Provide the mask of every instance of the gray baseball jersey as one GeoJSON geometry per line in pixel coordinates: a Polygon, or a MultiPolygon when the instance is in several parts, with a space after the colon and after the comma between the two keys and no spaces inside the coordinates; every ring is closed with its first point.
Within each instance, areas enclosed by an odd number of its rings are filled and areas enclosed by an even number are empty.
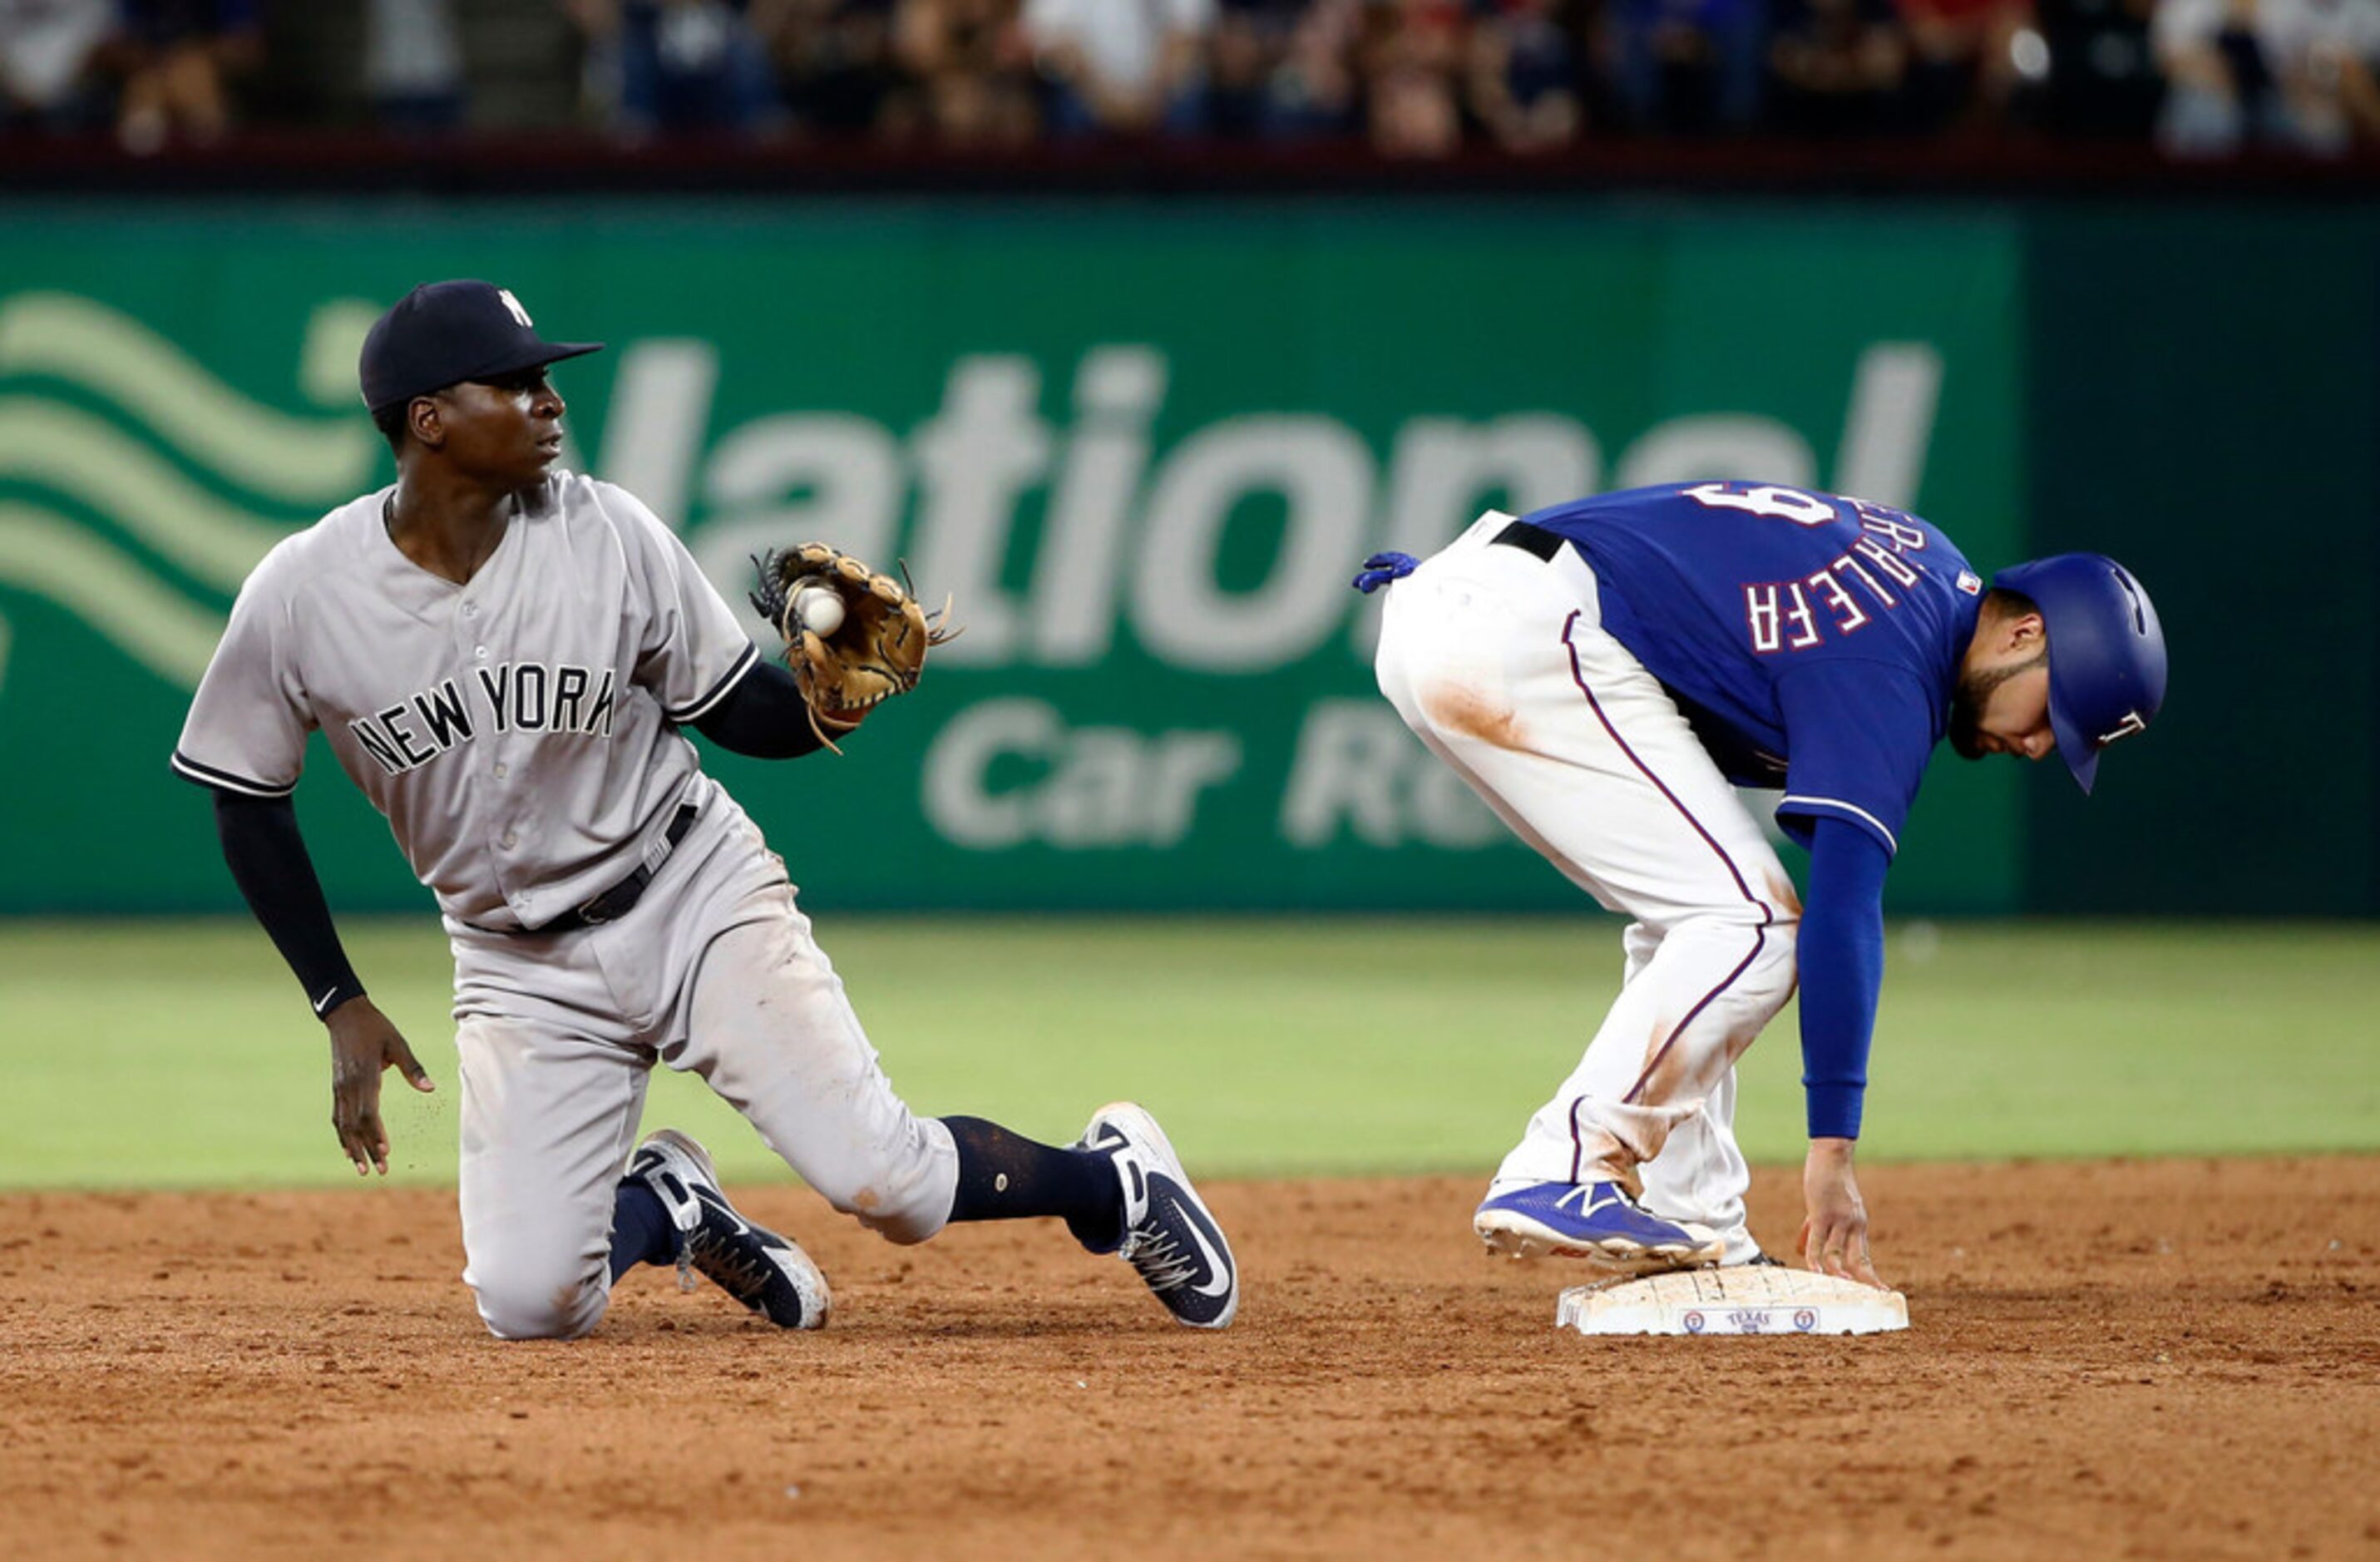
{"type": "Polygon", "coordinates": [[[649,853],[698,769],[692,745],[674,729],[712,708],[756,663],[758,648],[676,537],[626,490],[581,475],[557,472],[526,494],[498,548],[468,583],[457,584],[426,571],[400,553],[384,528],[392,487],[359,498],[277,545],[245,583],[190,710],[173,763],[192,780],[260,797],[285,796],[298,784],[309,732],[320,726],[343,768],[385,816],[415,872],[453,920],[495,930],[540,926],[618,882],[649,853]]]}

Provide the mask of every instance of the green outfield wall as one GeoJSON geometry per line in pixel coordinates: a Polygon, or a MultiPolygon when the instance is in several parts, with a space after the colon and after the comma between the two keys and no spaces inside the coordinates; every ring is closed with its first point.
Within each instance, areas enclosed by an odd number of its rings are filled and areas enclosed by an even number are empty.
{"type": "MultiPolygon", "coordinates": [[[[1370,682],[1371,616],[1345,582],[1368,550],[1431,548],[1488,506],[1520,509],[1639,481],[1740,476],[1841,489],[1923,510],[1988,569],[2046,544],[2132,548],[2177,641],[2173,725],[2111,759],[2089,817],[2010,767],[1937,763],[1892,880],[1902,910],[2007,911],[2040,903],[2187,910],[2356,910],[2374,906],[2374,256],[2371,226],[2250,211],[2228,218],[2212,275],[2192,252],[2193,214],[2075,215],[1996,206],[1375,205],[563,204],[531,213],[307,203],[0,208],[0,736],[18,794],[0,820],[0,910],[190,909],[236,905],[200,793],[165,772],[183,709],[242,576],[275,538],[392,473],[354,393],[354,349],[371,316],[417,279],[482,275],[515,288],[549,335],[607,339],[611,351],[560,369],[577,466],[630,485],[669,519],[735,600],[753,548],[816,536],[909,567],[966,625],[916,695],[871,723],[849,754],[782,765],[714,758],[816,900],[838,906],[978,908],[1539,908],[1576,899],[1409,739],[1370,682]],[[2293,575],[2253,586],[2267,641],[2306,644],[2323,675],[2277,690],[2240,645],[2232,573],[2288,538],[2293,575]],[[2243,808],[2285,734],[2320,727],[2287,808],[2267,806],[2247,836],[2268,861],[2218,864],[2209,796],[2243,808]],[[2289,813],[2321,822],[2326,843],[2294,838],[2289,813]]],[[[389,840],[319,747],[298,804],[336,905],[422,906],[389,840]]]]}
{"type": "Polygon", "coordinates": [[[2032,367],[2025,379],[2030,531],[2039,552],[2094,546],[2127,560],[2155,593],[2172,648],[2172,693],[2152,744],[2111,753],[2088,805],[2068,787],[2038,786],[2030,803],[2031,904],[2059,910],[2348,915],[2380,912],[2380,214],[2365,207],[2181,206],[2059,211],[2029,225],[2026,247],[2032,367]]]}

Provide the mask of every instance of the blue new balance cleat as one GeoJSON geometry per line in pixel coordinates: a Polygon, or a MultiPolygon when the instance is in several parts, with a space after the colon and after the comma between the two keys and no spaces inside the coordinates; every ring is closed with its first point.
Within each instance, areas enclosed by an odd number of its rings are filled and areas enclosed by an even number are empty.
{"type": "Polygon", "coordinates": [[[1115,1251],[1132,1265],[1178,1323],[1192,1327],[1220,1330],[1231,1324],[1236,1312],[1238,1287],[1235,1263],[1224,1234],[1191,1184],[1176,1153],[1152,1116],[1136,1104],[1116,1102],[1095,1114],[1076,1148],[1107,1154],[1116,1168],[1123,1193],[1123,1236],[1115,1251]]]}
{"type": "Polygon", "coordinates": [[[1609,1181],[1580,1184],[1554,1182],[1529,1184],[1487,1200],[1475,1214],[1474,1228],[1490,1251],[1519,1259],[1549,1256],[1577,1257],[1621,1274],[1643,1275],[1716,1264],[1725,1252],[1723,1237],[1706,1226],[1659,1218],[1645,1211],[1620,1184],[1609,1181]]]}

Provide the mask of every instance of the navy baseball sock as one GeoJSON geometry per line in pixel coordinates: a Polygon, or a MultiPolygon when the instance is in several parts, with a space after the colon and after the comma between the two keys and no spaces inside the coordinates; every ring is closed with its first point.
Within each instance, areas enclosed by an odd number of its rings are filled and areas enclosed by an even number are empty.
{"type": "Polygon", "coordinates": [[[961,1222],[1045,1216],[1063,1217],[1077,1240],[1095,1251],[1112,1250],[1122,1239],[1123,1192],[1115,1168],[1108,1155],[1040,1144],[983,1119],[955,1116],[941,1119],[958,1148],[958,1182],[950,1220],[961,1222]]]}
{"type": "Polygon", "coordinates": [[[640,1179],[624,1179],[615,1189],[609,1265],[614,1282],[629,1269],[642,1263],[669,1264],[676,1262],[681,1237],[659,1196],[640,1179]]]}

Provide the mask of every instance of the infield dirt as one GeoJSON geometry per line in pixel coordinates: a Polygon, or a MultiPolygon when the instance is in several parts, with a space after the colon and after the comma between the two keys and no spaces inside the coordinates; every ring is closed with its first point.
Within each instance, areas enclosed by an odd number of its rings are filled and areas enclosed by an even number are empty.
{"type": "MultiPolygon", "coordinates": [[[[1863,1171],[1882,1266],[1911,1300],[1912,1332],[1865,1339],[1587,1340],[1552,1328],[1554,1297],[1580,1270],[1489,1261],[1468,1236],[1474,1180],[1216,1184],[1205,1190],[1236,1242],[1246,1287],[1238,1325],[1216,1336],[1174,1328],[1124,1267],[1080,1253],[1053,1224],[956,1229],[921,1249],[891,1248],[790,1187],[740,1190],[749,1214],[799,1234],[837,1286],[834,1324],[820,1335],[773,1332],[709,1288],[682,1296],[662,1270],[632,1275],[596,1336],[578,1344],[497,1345],[483,1334],[464,1288],[452,1195],[398,1190],[212,1195],[18,1195],[0,1202],[0,1549],[14,1556],[308,1557],[382,1556],[783,1557],[921,1556],[2372,1556],[2380,1544],[2380,1159],[1876,1166],[1863,1171]]],[[[1790,1245],[1799,1215],[1792,1169],[1759,1174],[1753,1226],[1773,1249],[1790,1245]]]]}

